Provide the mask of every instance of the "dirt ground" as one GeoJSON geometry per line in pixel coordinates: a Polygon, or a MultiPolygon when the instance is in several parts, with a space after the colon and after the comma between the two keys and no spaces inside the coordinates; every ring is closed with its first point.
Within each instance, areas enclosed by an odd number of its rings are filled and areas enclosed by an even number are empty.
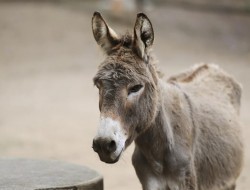
{"type": "MultiPolygon", "coordinates": [[[[0,3],[0,157],[19,157],[45,159],[57,159],[88,166],[100,172],[104,177],[105,189],[114,190],[141,189],[140,185],[131,163],[131,155],[133,151],[133,145],[126,151],[121,159],[117,164],[109,165],[101,163],[91,147],[92,139],[95,134],[99,116],[98,107],[98,90],[93,86],[92,79],[97,69],[98,64],[104,57],[98,48],[93,38],[90,23],[93,11],[102,9],[95,4],[21,3],[15,3],[0,3]]],[[[186,10],[179,7],[162,6],[153,8],[148,14],[154,26],[155,32],[155,53],[159,60],[160,67],[167,76],[183,70],[196,63],[205,62],[218,64],[243,84],[243,93],[241,115],[246,152],[244,169],[237,185],[239,190],[250,190],[250,184],[250,86],[250,15],[192,10],[186,10]]],[[[135,17],[135,13],[119,15],[119,19],[109,18],[108,13],[104,11],[104,15],[115,30],[122,31],[126,28],[132,30],[135,17]]]]}

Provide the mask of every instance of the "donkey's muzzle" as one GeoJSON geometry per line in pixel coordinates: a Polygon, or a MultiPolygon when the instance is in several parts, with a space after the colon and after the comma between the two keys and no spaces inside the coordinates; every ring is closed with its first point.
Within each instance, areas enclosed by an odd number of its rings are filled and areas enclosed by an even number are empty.
{"type": "Polygon", "coordinates": [[[117,148],[116,142],[114,140],[110,139],[106,139],[98,138],[93,140],[93,144],[92,147],[95,152],[97,152],[99,156],[101,161],[108,163],[115,163],[119,158],[114,160],[114,159],[111,158],[111,154],[115,152],[117,148]]]}
{"type": "Polygon", "coordinates": [[[100,152],[104,152],[108,154],[109,154],[115,151],[116,149],[116,142],[113,140],[95,139],[97,140],[93,140],[93,146],[92,146],[94,151],[98,153],[100,152]]]}

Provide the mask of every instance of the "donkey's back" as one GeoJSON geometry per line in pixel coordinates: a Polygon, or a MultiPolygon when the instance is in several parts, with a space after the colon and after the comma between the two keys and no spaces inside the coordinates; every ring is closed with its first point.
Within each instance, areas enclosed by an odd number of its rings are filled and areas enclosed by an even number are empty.
{"type": "Polygon", "coordinates": [[[194,67],[189,70],[178,75],[173,76],[168,80],[177,84],[190,98],[191,105],[194,119],[194,123],[196,130],[196,139],[194,147],[194,155],[198,186],[200,190],[205,189],[215,189],[215,190],[227,187],[230,190],[235,188],[235,180],[239,175],[242,168],[243,154],[240,131],[240,125],[238,116],[239,112],[241,95],[241,86],[230,76],[217,66],[212,64],[203,64],[194,67]]]}
{"type": "Polygon", "coordinates": [[[239,112],[241,96],[241,85],[232,77],[225,72],[216,65],[214,64],[200,64],[194,66],[190,69],[186,71],[179,74],[173,76],[169,78],[169,81],[174,81],[182,86],[191,94],[195,96],[199,99],[200,98],[204,98],[208,100],[212,99],[212,101],[216,100],[216,103],[220,102],[226,106],[230,106],[238,112],[239,112]]]}

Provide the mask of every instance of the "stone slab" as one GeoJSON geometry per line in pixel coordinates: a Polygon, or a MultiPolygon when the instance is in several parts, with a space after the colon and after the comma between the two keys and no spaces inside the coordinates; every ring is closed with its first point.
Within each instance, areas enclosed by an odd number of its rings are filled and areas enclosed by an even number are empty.
{"type": "Polygon", "coordinates": [[[94,171],[84,166],[66,163],[61,161],[41,160],[17,159],[6,159],[2,158],[0,161],[0,189],[3,190],[103,190],[103,179],[101,175],[94,171]]]}

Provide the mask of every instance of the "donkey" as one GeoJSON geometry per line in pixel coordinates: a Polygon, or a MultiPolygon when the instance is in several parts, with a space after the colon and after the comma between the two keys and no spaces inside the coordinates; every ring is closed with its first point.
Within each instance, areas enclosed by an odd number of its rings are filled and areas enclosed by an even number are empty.
{"type": "Polygon", "coordinates": [[[137,16],[133,34],[118,35],[106,23],[100,13],[95,12],[92,19],[92,27],[94,38],[107,55],[105,60],[101,63],[93,80],[95,85],[99,90],[100,125],[92,146],[94,151],[98,153],[100,160],[107,163],[114,163],[118,161],[122,152],[135,140],[135,148],[132,158],[133,165],[144,190],[234,190],[237,179],[242,169],[243,157],[243,149],[239,118],[239,113],[241,94],[241,86],[229,75],[215,65],[205,64],[195,66],[185,72],[175,75],[164,81],[161,74],[158,70],[151,52],[151,48],[154,40],[154,34],[152,24],[146,15],[141,12],[137,16]]]}

